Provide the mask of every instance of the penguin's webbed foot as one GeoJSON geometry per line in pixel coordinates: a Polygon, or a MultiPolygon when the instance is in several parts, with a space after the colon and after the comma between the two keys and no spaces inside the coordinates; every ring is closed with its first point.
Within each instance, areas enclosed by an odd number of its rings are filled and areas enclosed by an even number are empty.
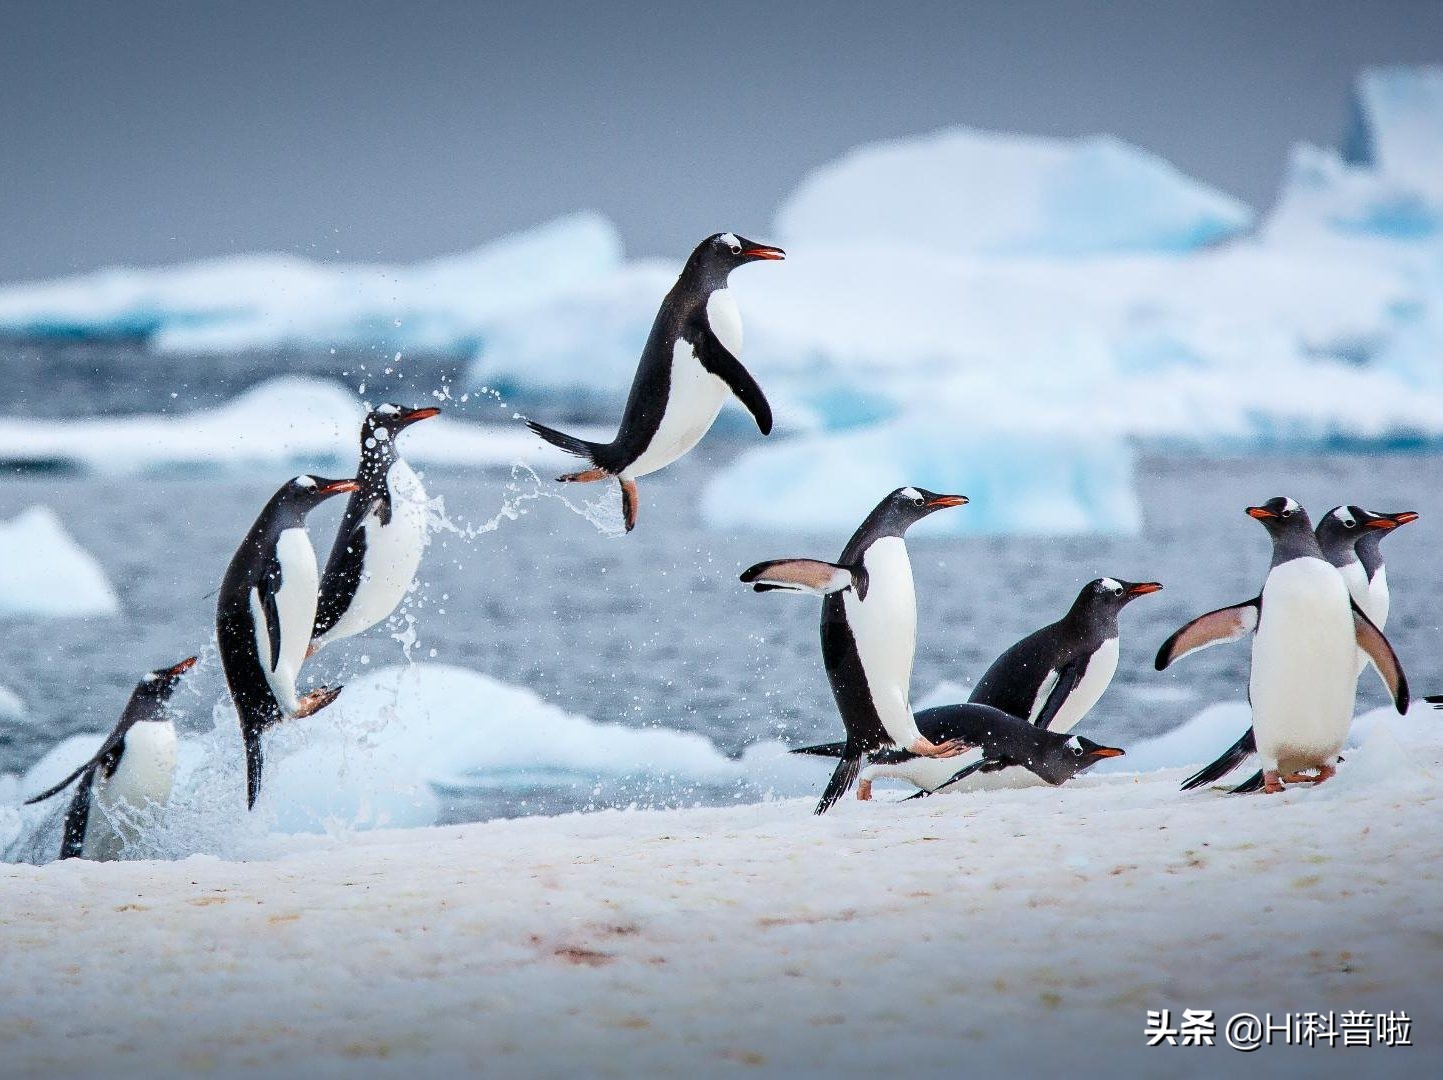
{"type": "Polygon", "coordinates": [[[296,718],[304,718],[315,714],[333,703],[342,691],[342,686],[331,687],[323,686],[304,694],[299,700],[299,707],[295,713],[296,718]]]}
{"type": "Polygon", "coordinates": [[[1263,786],[1261,790],[1267,794],[1273,794],[1284,792],[1285,788],[1281,778],[1277,770],[1265,770],[1263,777],[1263,786]]]}
{"type": "Polygon", "coordinates": [[[623,513],[625,524],[625,528],[628,533],[634,529],[638,517],[639,501],[639,493],[635,481],[618,477],[621,488],[623,513]]]}
{"type": "Polygon", "coordinates": [[[857,789],[857,797],[859,801],[870,801],[872,798],[872,780],[864,778],[859,781],[857,789]]]}
{"type": "Polygon", "coordinates": [[[601,481],[612,475],[603,469],[593,468],[579,472],[557,476],[557,482],[566,483],[587,483],[601,481]]]}
{"type": "Polygon", "coordinates": [[[923,735],[906,749],[919,756],[935,758],[948,758],[958,756],[976,747],[959,739],[951,739],[939,744],[933,742],[923,735]]]}

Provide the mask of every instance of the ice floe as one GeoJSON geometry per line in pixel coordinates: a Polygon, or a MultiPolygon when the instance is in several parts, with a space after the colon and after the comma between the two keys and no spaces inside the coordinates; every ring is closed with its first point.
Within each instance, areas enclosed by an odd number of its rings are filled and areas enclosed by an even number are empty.
{"type": "Polygon", "coordinates": [[[34,506],[7,522],[0,521],[0,616],[71,617],[115,615],[119,610],[118,598],[100,562],[71,537],[57,514],[46,506],[34,506]]]}

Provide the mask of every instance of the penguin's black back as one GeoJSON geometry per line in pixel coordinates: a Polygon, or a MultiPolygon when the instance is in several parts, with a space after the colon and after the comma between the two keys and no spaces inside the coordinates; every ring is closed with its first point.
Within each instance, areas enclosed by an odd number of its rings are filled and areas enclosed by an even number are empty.
{"type": "Polygon", "coordinates": [[[1040,688],[1049,675],[1078,657],[1096,650],[1102,643],[1069,620],[1065,619],[1049,625],[1025,637],[1006,650],[989,666],[969,697],[970,703],[988,705],[1025,720],[1031,716],[1040,688]]]}

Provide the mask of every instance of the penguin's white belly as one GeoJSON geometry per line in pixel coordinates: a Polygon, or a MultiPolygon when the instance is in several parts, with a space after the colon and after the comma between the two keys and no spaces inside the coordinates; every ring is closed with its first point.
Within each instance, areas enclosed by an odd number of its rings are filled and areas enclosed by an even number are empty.
{"type": "Polygon", "coordinates": [[[97,777],[93,784],[90,809],[81,857],[96,860],[117,859],[126,847],[137,840],[136,818],[149,804],[166,804],[171,794],[177,757],[175,728],[170,722],[147,721],[134,724],[126,734],[123,754],[114,774],[108,780],[97,777]]]}
{"type": "Polygon", "coordinates": [[[727,385],[719,378],[704,369],[687,341],[678,338],[672,356],[670,385],[662,418],[657,430],[642,453],[619,474],[626,479],[633,479],[661,469],[689,452],[704,436],[713,424],[729,392],[727,385]]]}
{"type": "Polygon", "coordinates": [[[413,470],[404,461],[396,461],[387,475],[392,511],[389,523],[384,525],[375,513],[364,519],[365,553],[362,573],[351,602],[332,628],[318,639],[322,644],[360,633],[388,618],[405,597],[417,573],[428,538],[429,521],[424,488],[413,470]]]}
{"type": "Polygon", "coordinates": [[[1090,658],[1083,675],[1049,725],[1049,730],[1066,734],[1096,705],[1114,677],[1118,664],[1120,649],[1118,637],[1114,637],[1106,640],[1090,658]]]}
{"type": "Polygon", "coordinates": [[[979,761],[982,755],[982,750],[972,750],[958,756],[944,759],[939,758],[917,757],[900,762],[868,764],[862,771],[861,777],[865,779],[890,778],[903,780],[922,790],[937,791],[962,769],[979,761]]]}
{"type": "Polygon", "coordinates": [[[1351,722],[1356,680],[1356,642],[1346,586],[1337,570],[1320,559],[1300,557],[1271,570],[1262,595],[1262,615],[1253,645],[1250,693],[1257,746],[1265,765],[1287,772],[1333,763],[1345,740],[1351,722]]]}
{"type": "Polygon", "coordinates": [[[278,662],[272,657],[269,630],[258,591],[253,588],[250,607],[257,641],[257,649],[268,684],[276,700],[287,714],[294,714],[298,709],[296,682],[308,649],[315,618],[318,597],[319,575],[315,554],[305,530],[300,527],[281,532],[276,550],[281,569],[281,587],[275,596],[280,628],[280,645],[278,662]]]}
{"type": "Polygon", "coordinates": [[[920,736],[910,704],[909,692],[916,638],[916,604],[913,578],[905,543],[900,537],[886,537],[870,545],[862,559],[869,578],[866,600],[860,600],[853,588],[842,593],[845,611],[875,709],[888,735],[899,747],[910,747],[920,736]]]}

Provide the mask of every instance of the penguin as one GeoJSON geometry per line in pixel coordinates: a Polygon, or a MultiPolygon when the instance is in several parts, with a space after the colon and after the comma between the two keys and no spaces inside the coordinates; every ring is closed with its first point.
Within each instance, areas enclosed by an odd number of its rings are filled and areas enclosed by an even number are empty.
{"type": "Polygon", "coordinates": [[[360,633],[388,618],[405,596],[417,572],[428,535],[427,495],[416,472],[398,455],[397,436],[413,424],[440,414],[439,407],[408,409],[387,402],[372,410],[362,423],[360,462],[355,476],[359,487],[351,494],[322,576],[310,651],[315,651],[334,641],[360,633]]]}
{"type": "Polygon", "coordinates": [[[1386,638],[1352,600],[1341,575],[1324,556],[1305,510],[1291,498],[1277,497],[1245,511],[1265,526],[1273,542],[1272,562],[1259,597],[1202,615],[1175,632],[1160,648],[1154,664],[1160,672],[1185,655],[1210,645],[1254,635],[1249,691],[1256,745],[1263,764],[1262,791],[1270,793],[1282,792],[1285,782],[1322,783],[1335,774],[1335,764],[1351,723],[1356,683],[1356,648],[1362,648],[1382,675],[1399,713],[1406,713],[1409,696],[1405,674],[1386,638]]]}
{"type": "Polygon", "coordinates": [[[1119,614],[1122,608],[1139,597],[1162,590],[1158,582],[1132,582],[1102,577],[1083,586],[1064,618],[1028,635],[1002,653],[984,673],[968,700],[973,703],[992,706],[1042,728],[1066,734],[1091,710],[1111,683],[1119,661],[1119,614]]]}
{"type": "Polygon", "coordinates": [[[595,482],[614,476],[620,483],[626,531],[634,529],[638,512],[637,479],[671,464],[692,449],[710,429],[730,391],[751,413],[763,436],[772,431],[772,411],[759,385],[741,363],[742,327],[739,310],[727,286],[730,272],[754,261],[785,259],[784,251],[726,232],[709,236],[691,253],[677,281],[663,301],[645,345],[616,436],[610,443],[588,442],[528,419],[527,425],[535,434],[558,448],[589,461],[592,467],[558,477],[558,482],[595,482]]]}
{"type": "Polygon", "coordinates": [[[319,578],[315,554],[304,525],[307,513],[332,495],[359,490],[355,479],[331,480],[302,474],[282,486],[267,503],[230,561],[220,588],[217,605],[216,632],[223,669],[239,718],[247,759],[247,806],[252,809],[259,792],[263,765],[261,738],[265,730],[284,719],[309,716],[333,702],[341,688],[322,687],[298,698],[295,684],[309,647],[316,616],[319,578]]]}
{"type": "MultiPolygon", "coordinates": [[[[920,789],[912,798],[934,794],[976,773],[989,773],[1016,766],[1026,768],[1048,784],[1058,786],[1106,758],[1124,756],[1125,750],[1100,744],[1084,737],[1051,731],[990,706],[968,703],[929,708],[916,714],[916,724],[925,737],[938,745],[957,740],[977,749],[951,760],[923,757],[901,748],[884,749],[870,754],[858,785],[858,799],[870,799],[873,780],[881,776],[903,779],[920,789]]],[[[792,753],[841,758],[846,743],[832,743],[795,749],[792,753]]]]}
{"type": "Polygon", "coordinates": [[[79,780],[64,821],[59,859],[113,860],[138,839],[132,816],[152,804],[164,804],[170,797],[177,757],[175,728],[166,706],[182,676],[194,666],[197,658],[192,656],[173,666],[148,673],[135,687],[114,729],[93,756],[56,785],[25,801],[27,806],[47,800],[79,780]]]}
{"type": "MultiPolygon", "coordinates": [[[[1416,520],[1419,515],[1411,511],[1385,515],[1350,505],[1332,508],[1318,523],[1314,532],[1324,556],[1342,575],[1351,599],[1379,630],[1384,629],[1389,614],[1390,596],[1380,545],[1382,539],[1398,527],[1416,520]]],[[[1182,790],[1191,790],[1214,783],[1238,767],[1257,750],[1251,726],[1233,745],[1213,762],[1184,781],[1182,790]]],[[[1248,793],[1262,787],[1262,774],[1258,773],[1234,789],[1236,793],[1248,793]]],[[[1368,664],[1367,654],[1358,649],[1356,669],[1359,676],[1368,664]]]]}
{"type": "Polygon", "coordinates": [[[909,526],[940,509],[966,505],[966,496],[942,495],[908,486],[890,493],[874,508],[848,542],[836,563],[807,559],[780,559],[755,564],[740,575],[741,582],[752,584],[755,592],[782,590],[822,595],[821,641],[824,663],[846,733],[841,759],[814,812],[822,815],[854,784],[866,754],[897,745],[925,757],[953,757],[972,747],[960,742],[935,743],[920,732],[910,706],[910,683],[916,640],[916,602],[913,577],[904,537],[909,526]]]}

